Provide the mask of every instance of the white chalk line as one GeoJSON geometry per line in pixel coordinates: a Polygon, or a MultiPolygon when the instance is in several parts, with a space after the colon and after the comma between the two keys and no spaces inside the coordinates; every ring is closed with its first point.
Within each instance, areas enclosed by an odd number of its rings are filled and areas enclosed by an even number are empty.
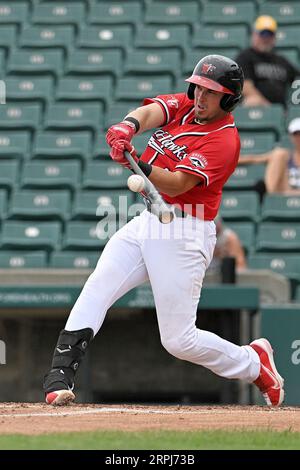
{"type": "MultiPolygon", "coordinates": [[[[0,414],[0,418],[34,417],[36,416],[41,417],[49,417],[85,415],[90,414],[112,413],[147,414],[177,415],[187,414],[188,415],[192,414],[197,415],[214,414],[223,414],[228,412],[228,410],[194,410],[196,411],[188,410],[176,410],[138,409],[130,408],[104,407],[87,410],[82,410],[66,411],[62,410],[59,412],[52,412],[10,413],[0,414]]],[[[249,408],[244,410],[230,410],[230,414],[233,413],[241,414],[242,412],[249,414],[249,408]]]]}

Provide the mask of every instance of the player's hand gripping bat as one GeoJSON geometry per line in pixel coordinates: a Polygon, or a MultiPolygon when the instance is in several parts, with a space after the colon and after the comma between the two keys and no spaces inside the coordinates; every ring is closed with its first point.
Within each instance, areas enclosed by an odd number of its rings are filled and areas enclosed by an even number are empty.
{"type": "Polygon", "coordinates": [[[174,217],[174,214],[170,208],[169,208],[156,188],[152,183],[146,176],[128,151],[124,152],[125,157],[129,162],[134,173],[139,175],[144,179],[145,185],[143,192],[147,199],[150,204],[152,214],[156,215],[161,223],[166,224],[171,223],[174,217]]]}

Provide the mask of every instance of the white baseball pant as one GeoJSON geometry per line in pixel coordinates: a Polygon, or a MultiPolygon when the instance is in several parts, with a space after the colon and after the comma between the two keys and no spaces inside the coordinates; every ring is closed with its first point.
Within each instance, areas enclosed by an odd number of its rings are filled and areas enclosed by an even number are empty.
{"type": "Polygon", "coordinates": [[[95,334],[99,331],[108,309],[129,290],[149,280],[151,284],[155,302],[160,335],[162,344],[167,351],[176,357],[206,367],[221,377],[240,379],[251,383],[259,376],[260,366],[258,356],[250,346],[238,346],[210,332],[198,329],[195,324],[200,293],[205,272],[212,258],[216,240],[215,225],[213,221],[203,221],[190,216],[183,218],[176,217],[172,223],[167,225],[161,224],[157,218],[146,210],[136,217],[114,234],[106,245],[95,269],[88,279],[71,312],[65,327],[66,330],[76,330],[91,327],[95,334]]]}

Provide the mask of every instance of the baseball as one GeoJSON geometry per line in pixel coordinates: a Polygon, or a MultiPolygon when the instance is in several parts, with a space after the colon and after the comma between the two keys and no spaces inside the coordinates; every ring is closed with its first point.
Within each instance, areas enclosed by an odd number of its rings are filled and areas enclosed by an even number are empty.
{"type": "Polygon", "coordinates": [[[144,190],[145,184],[143,177],[139,175],[132,175],[128,178],[127,183],[127,184],[130,190],[134,192],[140,192],[144,190]]]}

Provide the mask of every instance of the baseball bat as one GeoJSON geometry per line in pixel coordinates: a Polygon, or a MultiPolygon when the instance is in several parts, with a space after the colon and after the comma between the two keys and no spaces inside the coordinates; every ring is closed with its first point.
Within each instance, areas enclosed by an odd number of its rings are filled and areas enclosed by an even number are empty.
{"type": "Polygon", "coordinates": [[[129,152],[125,150],[124,154],[126,159],[128,160],[134,173],[139,175],[143,178],[145,185],[143,192],[144,192],[150,202],[151,206],[151,213],[157,216],[161,223],[167,224],[173,221],[174,215],[173,211],[169,208],[156,188],[143,172],[138,165],[129,152]]]}

